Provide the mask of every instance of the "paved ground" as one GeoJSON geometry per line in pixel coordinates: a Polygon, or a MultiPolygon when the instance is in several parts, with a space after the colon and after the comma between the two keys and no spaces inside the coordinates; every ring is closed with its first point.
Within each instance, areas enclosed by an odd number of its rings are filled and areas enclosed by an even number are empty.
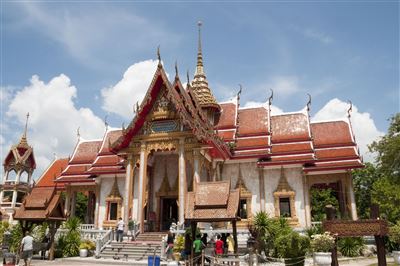
{"type": "MultiPolygon", "coordinates": [[[[53,265],[60,266],[92,265],[134,265],[138,266],[147,265],[147,261],[127,261],[129,262],[101,259],[87,258],[83,259],[79,258],[68,258],[66,259],[58,259],[54,261],[49,261],[33,260],[31,264],[33,266],[49,266],[53,265]]],[[[377,258],[361,258],[363,259],[351,260],[340,260],[338,265],[349,266],[368,266],[377,265],[377,258]]],[[[387,258],[388,266],[393,265],[393,258],[387,258]]],[[[281,263],[276,263],[272,264],[263,264],[269,266],[277,266],[284,265],[281,263]]],[[[312,266],[312,260],[307,260],[306,266],[312,266]]],[[[171,266],[177,264],[170,263],[171,266]]],[[[23,262],[20,262],[20,265],[23,265],[23,262]]],[[[167,265],[165,262],[161,265],[167,265]]]]}

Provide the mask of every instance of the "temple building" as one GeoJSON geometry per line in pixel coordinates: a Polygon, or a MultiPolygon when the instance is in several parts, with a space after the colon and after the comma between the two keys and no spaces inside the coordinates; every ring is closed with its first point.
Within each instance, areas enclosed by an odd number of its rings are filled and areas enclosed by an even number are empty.
{"type": "MultiPolygon", "coordinates": [[[[58,173],[55,182],[66,191],[65,214],[75,215],[77,193],[82,192],[87,195],[88,203],[85,223],[93,223],[98,228],[114,228],[120,216],[126,221],[133,220],[139,222],[141,232],[168,230],[172,222],[183,224],[190,211],[189,200],[193,190],[205,182],[221,183],[225,189],[214,189],[215,197],[228,197],[217,193],[234,190],[239,192],[238,214],[241,219],[237,226],[247,226],[247,222],[259,211],[265,211],[272,217],[284,217],[292,226],[304,228],[311,225],[310,188],[332,188],[337,195],[342,215],[357,219],[351,172],[352,169],[363,167],[349,119],[334,121],[310,122],[309,104],[302,111],[275,115],[271,114],[272,95],[267,106],[248,108],[240,107],[240,92],[234,100],[227,102],[218,102],[212,92],[205,73],[199,26],[199,38],[196,69],[193,80],[188,80],[186,87],[183,86],[176,66],[176,76],[169,81],[158,53],[159,63],[144,99],[136,108],[135,114],[126,128],[107,128],[102,138],[95,140],[79,139],[64,169],[58,173]]],[[[219,223],[223,227],[229,227],[229,223],[219,223]]]]}

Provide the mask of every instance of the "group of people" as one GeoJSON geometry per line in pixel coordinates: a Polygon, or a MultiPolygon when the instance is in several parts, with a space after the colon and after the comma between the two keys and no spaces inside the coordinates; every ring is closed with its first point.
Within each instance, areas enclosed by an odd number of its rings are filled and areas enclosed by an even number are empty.
{"type": "MultiPolygon", "coordinates": [[[[204,235],[198,234],[192,243],[190,234],[185,234],[185,248],[182,250],[181,255],[185,261],[190,257],[192,248],[193,246],[194,258],[194,265],[199,265],[202,253],[204,249],[206,256],[213,256],[220,257],[225,255],[234,254],[234,246],[235,246],[233,237],[229,233],[225,234],[217,234],[216,239],[212,238],[208,241],[208,236],[205,232],[204,235]]],[[[169,231],[167,239],[167,246],[166,250],[167,258],[170,259],[172,258],[172,253],[174,245],[174,235],[169,231]]],[[[210,261],[207,257],[205,261],[210,261]]]]}

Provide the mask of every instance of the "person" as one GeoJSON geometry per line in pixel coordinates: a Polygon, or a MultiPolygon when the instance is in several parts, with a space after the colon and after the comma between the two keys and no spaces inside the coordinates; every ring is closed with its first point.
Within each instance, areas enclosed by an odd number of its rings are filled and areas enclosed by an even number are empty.
{"type": "Polygon", "coordinates": [[[26,266],[30,266],[32,257],[33,255],[33,238],[34,237],[30,236],[29,231],[26,231],[25,233],[25,237],[22,239],[21,244],[20,252],[22,253],[22,259],[24,259],[24,265],[26,266]]]}
{"type": "Polygon", "coordinates": [[[122,242],[123,240],[123,235],[125,223],[124,222],[122,219],[122,217],[120,217],[118,222],[117,223],[117,241],[122,242]]]}
{"type": "Polygon", "coordinates": [[[233,238],[232,235],[231,236],[228,232],[227,239],[227,248],[228,254],[234,254],[234,243],[235,243],[233,238]]]}
{"type": "Polygon", "coordinates": [[[174,242],[174,236],[171,231],[168,232],[167,241],[167,249],[166,247],[167,260],[172,259],[173,250],[174,242]]]}
{"type": "Polygon", "coordinates": [[[219,235],[217,235],[217,241],[215,243],[215,253],[217,257],[221,257],[219,256],[223,255],[224,251],[224,243],[221,239],[221,236],[219,235]]]}
{"type": "Polygon", "coordinates": [[[193,243],[194,254],[194,258],[193,259],[194,265],[199,265],[199,261],[201,261],[201,256],[202,250],[204,246],[203,242],[201,240],[201,235],[196,235],[196,239],[193,243]]]}

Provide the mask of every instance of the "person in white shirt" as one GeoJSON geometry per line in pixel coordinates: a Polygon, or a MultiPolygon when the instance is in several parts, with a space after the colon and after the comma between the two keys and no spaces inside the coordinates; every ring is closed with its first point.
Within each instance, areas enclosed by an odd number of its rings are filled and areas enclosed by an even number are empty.
{"type": "Polygon", "coordinates": [[[118,222],[117,225],[117,241],[122,242],[123,240],[123,236],[124,228],[125,224],[121,217],[120,217],[118,222]]]}
{"type": "Polygon", "coordinates": [[[31,261],[33,254],[33,238],[34,237],[30,236],[29,231],[26,231],[25,233],[25,237],[23,238],[21,242],[21,246],[20,250],[22,254],[22,259],[23,257],[24,261],[25,266],[30,266],[31,261]]]}

